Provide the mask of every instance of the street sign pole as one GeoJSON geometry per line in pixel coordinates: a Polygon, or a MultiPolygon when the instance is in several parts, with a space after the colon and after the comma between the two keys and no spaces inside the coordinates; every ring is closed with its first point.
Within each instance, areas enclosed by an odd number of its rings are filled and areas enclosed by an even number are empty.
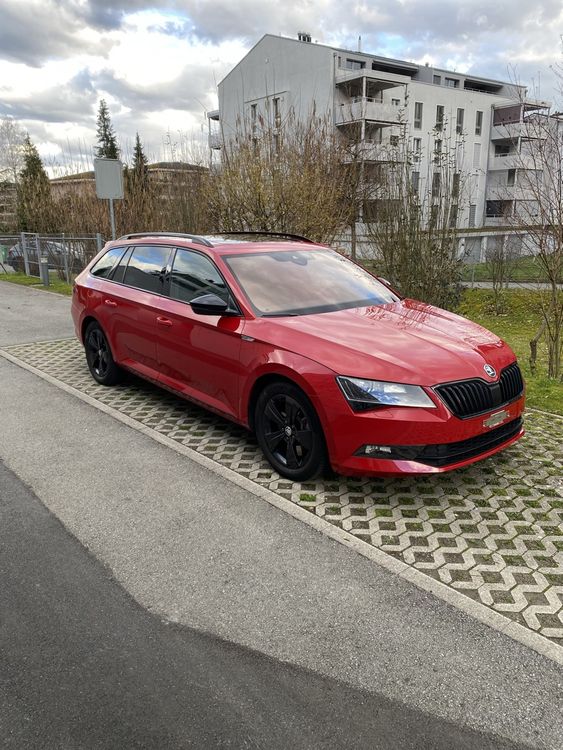
{"type": "Polygon", "coordinates": [[[114,209],[113,198],[109,198],[109,204],[110,218],[111,226],[112,240],[116,240],[115,220],[114,209]]]}
{"type": "Polygon", "coordinates": [[[123,165],[121,161],[117,159],[94,158],[94,166],[97,197],[101,199],[108,199],[111,227],[112,240],[115,240],[116,236],[114,205],[114,199],[123,199],[124,195],[123,184],[123,165]]]}

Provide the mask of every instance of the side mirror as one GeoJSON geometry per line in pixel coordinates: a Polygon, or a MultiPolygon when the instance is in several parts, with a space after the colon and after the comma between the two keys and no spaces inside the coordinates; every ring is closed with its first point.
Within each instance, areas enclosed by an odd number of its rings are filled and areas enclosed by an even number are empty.
{"type": "Polygon", "coordinates": [[[189,304],[195,313],[203,315],[224,315],[227,311],[229,307],[228,303],[216,295],[214,294],[205,294],[193,299],[189,304]]]}

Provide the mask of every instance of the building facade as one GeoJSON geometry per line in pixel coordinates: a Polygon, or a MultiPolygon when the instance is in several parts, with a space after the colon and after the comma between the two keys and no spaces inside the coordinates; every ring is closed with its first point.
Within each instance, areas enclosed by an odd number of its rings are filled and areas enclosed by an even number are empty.
{"type": "MultiPolygon", "coordinates": [[[[525,118],[548,107],[547,103],[527,100],[525,87],[508,83],[314,43],[309,34],[299,34],[297,40],[266,34],[218,85],[219,110],[209,113],[209,147],[218,154],[223,144],[243,132],[253,131],[265,122],[275,128],[281,125],[291,112],[295,119],[306,119],[313,113],[327,118],[344,138],[355,141],[367,169],[400,157],[393,153],[399,143],[407,143],[413,183],[421,195],[429,194],[436,179],[437,163],[444,152],[455,153],[456,168],[464,178],[464,195],[454,219],[460,233],[460,250],[469,260],[483,260],[489,244],[519,240],[507,217],[526,196],[518,184],[519,172],[525,164],[525,118]]],[[[362,221],[360,216],[359,237],[362,233],[362,221]]]]}

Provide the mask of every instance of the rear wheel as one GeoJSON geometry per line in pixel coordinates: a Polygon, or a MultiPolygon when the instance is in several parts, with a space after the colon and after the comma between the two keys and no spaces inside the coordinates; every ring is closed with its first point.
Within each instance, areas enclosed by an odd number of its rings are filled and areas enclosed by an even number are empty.
{"type": "Polygon", "coordinates": [[[87,326],[84,339],[86,359],[90,372],[95,380],[102,385],[110,386],[116,384],[121,379],[121,371],[114,361],[108,341],[106,336],[99,324],[94,321],[87,326]]]}
{"type": "Polygon", "coordinates": [[[323,432],[316,412],[308,397],[297,387],[287,382],[277,382],[266,386],[258,398],[255,411],[255,429],[259,444],[267,459],[279,474],[295,481],[302,481],[320,476],[327,466],[327,454],[323,432]]]}

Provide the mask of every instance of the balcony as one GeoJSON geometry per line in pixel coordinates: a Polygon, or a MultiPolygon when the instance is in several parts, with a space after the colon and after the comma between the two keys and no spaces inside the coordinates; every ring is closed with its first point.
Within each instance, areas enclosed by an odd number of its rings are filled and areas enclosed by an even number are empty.
{"type": "Polygon", "coordinates": [[[222,148],[222,138],[220,133],[210,133],[208,137],[208,147],[214,150],[218,150],[222,148]]]}
{"type": "Polygon", "coordinates": [[[367,140],[360,143],[354,144],[350,151],[349,155],[343,160],[348,163],[356,160],[375,163],[386,163],[398,161],[399,156],[397,147],[394,147],[389,144],[377,143],[367,140]]]}
{"type": "Polygon", "coordinates": [[[489,159],[488,171],[493,171],[513,169],[527,169],[531,170],[535,169],[535,160],[531,153],[526,151],[519,152],[515,151],[507,154],[496,155],[489,159]]]}
{"type": "Polygon", "coordinates": [[[537,193],[538,188],[534,189],[531,185],[521,184],[509,185],[504,181],[495,181],[493,182],[488,182],[486,186],[486,200],[523,201],[534,200],[535,196],[534,193],[537,193]]]}
{"type": "Polygon", "coordinates": [[[355,97],[347,103],[341,103],[336,105],[335,110],[335,124],[338,126],[356,122],[363,120],[368,120],[374,123],[382,125],[393,125],[399,123],[399,107],[378,101],[370,97],[355,97]]]}
{"type": "Polygon", "coordinates": [[[379,90],[387,89],[408,84],[411,80],[409,76],[367,69],[348,69],[338,68],[335,74],[335,82],[337,86],[344,85],[354,81],[366,78],[366,82],[379,90]]]}

